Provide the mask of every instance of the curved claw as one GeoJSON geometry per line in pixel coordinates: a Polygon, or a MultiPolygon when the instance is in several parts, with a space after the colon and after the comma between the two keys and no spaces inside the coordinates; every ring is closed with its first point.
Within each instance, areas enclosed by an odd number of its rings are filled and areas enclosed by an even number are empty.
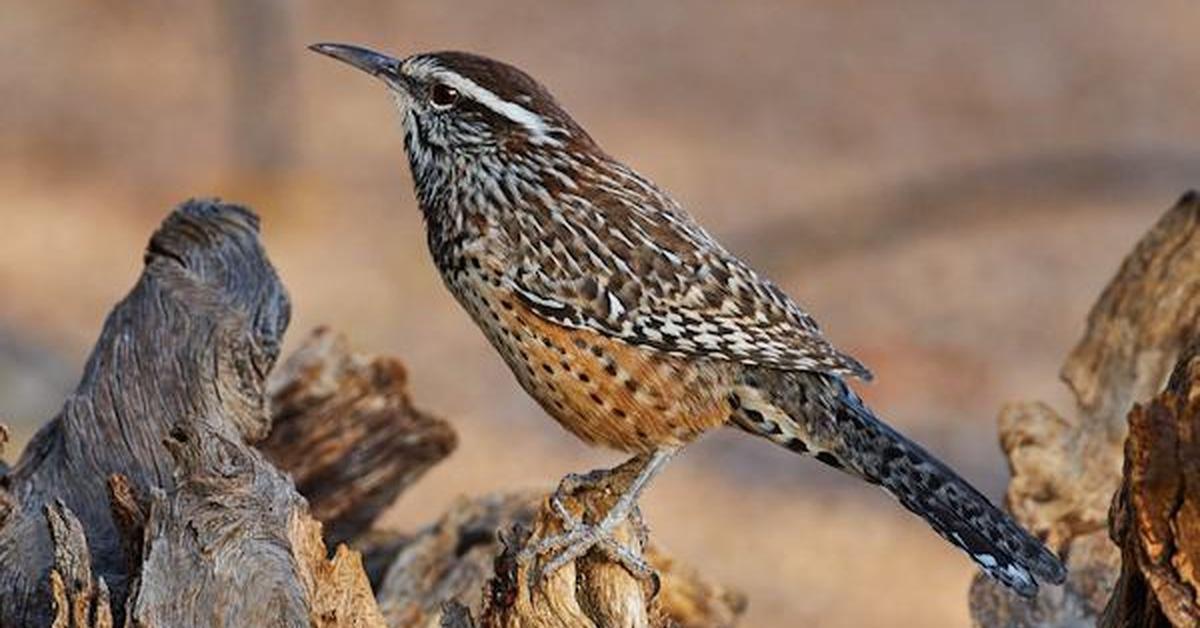
{"type": "Polygon", "coordinates": [[[653,578],[653,572],[635,550],[624,546],[613,537],[614,531],[637,509],[636,500],[646,485],[674,455],[678,447],[657,449],[651,454],[634,457],[622,467],[635,464],[638,472],[598,524],[588,525],[568,510],[563,500],[567,494],[574,494],[582,487],[595,487],[609,478],[614,471],[600,470],[581,475],[571,474],[564,477],[549,499],[551,509],[561,519],[564,532],[541,540],[527,547],[518,554],[517,561],[525,567],[530,587],[536,586],[543,577],[553,573],[595,547],[611,560],[620,564],[632,575],[640,579],[653,578]],[[538,558],[545,554],[555,554],[542,567],[537,564],[538,558]]]}
{"type": "Polygon", "coordinates": [[[541,579],[554,573],[568,563],[581,557],[594,548],[600,551],[606,558],[621,565],[634,577],[640,579],[648,579],[653,577],[654,573],[647,563],[632,549],[621,544],[612,535],[612,530],[603,525],[593,526],[578,525],[569,532],[549,537],[522,551],[519,557],[528,567],[529,586],[533,587],[540,583],[541,579]],[[536,564],[537,558],[545,554],[553,554],[549,561],[540,566],[536,564]]]}

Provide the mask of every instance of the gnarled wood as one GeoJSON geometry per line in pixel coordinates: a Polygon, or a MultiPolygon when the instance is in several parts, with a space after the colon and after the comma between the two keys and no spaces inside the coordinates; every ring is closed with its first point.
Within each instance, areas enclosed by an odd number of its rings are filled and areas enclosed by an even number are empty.
{"type": "Polygon", "coordinates": [[[457,435],[446,422],[414,407],[406,390],[407,375],[404,366],[395,358],[366,356],[350,353],[345,337],[322,327],[314,331],[271,379],[270,387],[273,426],[269,436],[257,446],[274,465],[289,472],[300,492],[308,499],[313,516],[324,524],[326,537],[330,542],[346,541],[362,534],[397,496],[455,448],[457,435]]]}
{"type": "MultiPolygon", "coordinates": [[[[513,552],[562,527],[537,494],[518,494],[462,501],[437,525],[416,535],[366,531],[379,513],[395,496],[454,448],[455,434],[446,423],[413,408],[405,389],[405,370],[397,360],[352,355],[342,337],[321,329],[306,341],[268,388],[267,383],[288,318],[288,300],[257,240],[257,219],[244,208],[197,200],[177,208],[153,237],[146,253],[146,269],[134,289],[110,314],[80,384],[60,414],[37,434],[19,462],[0,482],[0,625],[51,625],[67,627],[233,625],[384,626],[377,596],[392,626],[446,623],[470,626],[475,611],[483,625],[732,625],[745,602],[651,549],[647,557],[661,574],[661,590],[592,552],[532,588],[513,552]],[[375,596],[358,553],[340,545],[330,559],[317,518],[328,523],[327,537],[353,539],[367,549],[380,583],[375,596]],[[503,552],[496,531],[512,530],[503,552]]],[[[568,498],[567,507],[593,521],[611,507],[618,485],[582,490],[568,498]]],[[[639,553],[647,542],[638,516],[617,531],[621,541],[639,553]]],[[[610,475],[609,482],[628,482],[629,468],[610,475]]]]}
{"type": "MultiPolygon", "coordinates": [[[[531,588],[526,566],[515,559],[522,548],[561,529],[561,524],[540,493],[525,492],[459,500],[437,524],[415,536],[397,555],[376,594],[389,625],[396,626],[623,626],[656,626],[669,625],[707,627],[733,626],[745,609],[745,597],[706,580],[649,544],[645,552],[646,559],[657,573],[657,584],[638,580],[597,552],[592,552],[531,588]]],[[[590,518],[601,516],[615,498],[613,490],[581,489],[565,501],[567,508],[590,518]]],[[[636,517],[618,530],[618,538],[638,553],[647,542],[640,518],[636,517]]]]}
{"type": "Polygon", "coordinates": [[[158,490],[152,496],[146,530],[140,588],[131,599],[130,616],[138,626],[228,625],[339,626],[383,626],[358,555],[341,548],[332,562],[327,561],[318,523],[309,516],[303,498],[296,493],[285,475],[270,465],[256,450],[246,447],[226,423],[202,420],[181,423],[172,433],[171,450],[179,470],[177,489],[170,495],[158,490]]]}
{"type": "Polygon", "coordinates": [[[259,243],[257,217],[243,208],[210,201],[191,201],[174,211],[149,241],[143,275],[127,297],[110,314],[77,389],[58,416],[39,431],[7,478],[13,506],[0,528],[0,625],[46,625],[65,616],[70,625],[102,624],[106,584],[117,624],[129,609],[134,626],[206,625],[220,616],[248,625],[382,625],[356,554],[341,550],[331,563],[307,506],[288,479],[245,442],[261,439],[270,427],[264,386],[289,318],[289,301],[259,243]]]}
{"type": "Polygon", "coordinates": [[[46,506],[45,513],[51,537],[54,544],[54,565],[49,574],[49,581],[54,610],[53,628],[112,628],[113,620],[108,589],[104,579],[94,580],[91,567],[90,554],[82,525],[72,512],[61,501],[46,506]]]}
{"type": "MultiPolygon", "coordinates": [[[[537,510],[541,494],[525,492],[487,496],[472,500],[461,497],[438,522],[411,538],[395,555],[377,587],[377,598],[386,620],[390,626],[436,625],[441,617],[443,605],[452,600],[463,604],[473,613],[481,611],[485,584],[493,575],[496,557],[500,550],[497,533],[518,524],[531,522],[537,510]]],[[[370,556],[370,549],[363,549],[370,556]]]]}
{"type": "Polygon", "coordinates": [[[1125,447],[1124,481],[1112,507],[1111,535],[1121,548],[1123,561],[1120,579],[1100,625],[1112,628],[1190,627],[1200,624],[1200,523],[1200,352],[1200,344],[1193,344],[1176,368],[1167,389],[1148,404],[1136,406],[1129,416],[1129,433],[1125,447]]]}
{"type": "Polygon", "coordinates": [[[1076,396],[1077,411],[1063,415],[1043,403],[1012,403],[1000,413],[1001,442],[1013,473],[1006,499],[1018,522],[1044,536],[1052,549],[1066,554],[1070,575],[1063,589],[1046,591],[1033,602],[1024,601],[977,576],[971,591],[971,612],[978,626],[1053,626],[1094,624],[1104,609],[1121,567],[1120,553],[1107,537],[1110,499],[1120,485],[1127,414],[1134,404],[1146,401],[1160,389],[1181,351],[1197,333],[1200,322],[1200,197],[1190,192],[1162,217],[1125,260],[1088,316],[1087,332],[1065,362],[1061,375],[1076,396]]]}

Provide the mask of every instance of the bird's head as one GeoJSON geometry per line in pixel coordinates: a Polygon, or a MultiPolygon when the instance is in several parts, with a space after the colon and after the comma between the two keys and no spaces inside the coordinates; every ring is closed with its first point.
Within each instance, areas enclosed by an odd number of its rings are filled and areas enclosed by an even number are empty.
{"type": "Polygon", "coordinates": [[[309,46],[313,51],[335,58],[378,78],[391,90],[403,117],[407,151],[415,166],[423,161],[502,151],[516,152],[563,148],[571,144],[591,144],[590,138],[556,102],[546,89],[531,77],[513,66],[478,55],[461,52],[422,53],[405,58],[397,58],[348,44],[322,43],[309,46]]]}

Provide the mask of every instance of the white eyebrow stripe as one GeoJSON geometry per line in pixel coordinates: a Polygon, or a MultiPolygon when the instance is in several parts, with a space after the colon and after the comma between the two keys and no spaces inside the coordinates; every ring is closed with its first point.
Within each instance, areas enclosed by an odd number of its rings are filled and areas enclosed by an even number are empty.
{"type": "Polygon", "coordinates": [[[551,129],[544,119],[535,113],[515,103],[503,100],[494,93],[465,77],[446,69],[439,69],[432,77],[457,90],[498,114],[522,126],[530,133],[531,141],[540,144],[561,145],[560,141],[549,135],[551,129]]]}

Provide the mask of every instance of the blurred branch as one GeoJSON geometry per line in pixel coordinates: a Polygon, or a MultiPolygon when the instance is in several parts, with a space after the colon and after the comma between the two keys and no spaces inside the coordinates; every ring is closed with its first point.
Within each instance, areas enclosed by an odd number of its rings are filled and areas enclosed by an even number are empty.
{"type": "MultiPolygon", "coordinates": [[[[1200,151],[1118,145],[1097,149],[1027,154],[975,164],[958,164],[929,173],[880,184],[877,188],[816,204],[803,211],[780,212],[778,217],[752,222],[730,239],[733,248],[765,252],[762,257],[781,268],[814,267],[860,256],[868,252],[941,233],[957,234],[1020,221],[1051,208],[1060,215],[1082,200],[1101,198],[1111,201],[1134,200],[1191,179],[1200,167],[1200,151]]],[[[1077,211],[1072,216],[1084,221],[1093,212],[1077,211]]]]}
{"type": "Polygon", "coordinates": [[[294,62],[297,47],[293,43],[291,35],[292,13],[297,10],[297,4],[286,0],[224,0],[221,4],[224,27],[229,44],[230,97],[232,124],[230,139],[233,145],[234,172],[257,179],[276,180],[289,169],[294,155],[293,144],[298,97],[295,89],[294,62]]]}

